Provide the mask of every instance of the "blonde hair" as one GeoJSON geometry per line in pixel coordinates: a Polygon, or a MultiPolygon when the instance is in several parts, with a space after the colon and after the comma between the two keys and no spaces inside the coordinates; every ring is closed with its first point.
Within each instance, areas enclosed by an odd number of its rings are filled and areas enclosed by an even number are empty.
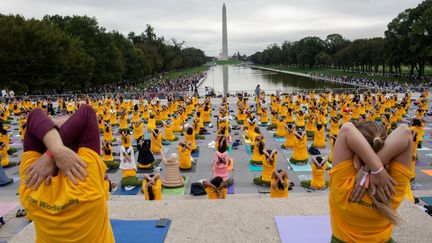
{"type": "MultiPolygon", "coordinates": [[[[381,150],[384,145],[387,134],[386,128],[382,125],[378,124],[374,122],[361,122],[356,124],[356,127],[362,134],[364,136],[375,152],[381,150]]],[[[370,192],[370,195],[377,210],[380,214],[389,220],[392,224],[398,224],[401,220],[395,209],[392,208],[389,200],[388,202],[386,198],[382,198],[377,192],[374,196],[370,192]]]]}

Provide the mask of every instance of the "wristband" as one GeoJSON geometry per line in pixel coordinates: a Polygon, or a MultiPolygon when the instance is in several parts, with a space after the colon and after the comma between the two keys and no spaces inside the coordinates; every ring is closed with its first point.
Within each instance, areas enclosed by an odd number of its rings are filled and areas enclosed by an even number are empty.
{"type": "Polygon", "coordinates": [[[376,171],[371,171],[370,173],[374,175],[378,174],[384,170],[384,169],[383,165],[381,168],[376,171]]]}
{"type": "Polygon", "coordinates": [[[44,153],[51,159],[55,158],[54,157],[52,153],[48,150],[44,153]]]}

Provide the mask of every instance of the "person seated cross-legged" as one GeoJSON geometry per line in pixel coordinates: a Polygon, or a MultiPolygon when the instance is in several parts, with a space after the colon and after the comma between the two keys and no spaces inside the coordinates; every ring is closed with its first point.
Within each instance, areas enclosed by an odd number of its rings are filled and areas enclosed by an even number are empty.
{"type": "Polygon", "coordinates": [[[114,242],[114,238],[107,209],[107,200],[109,183],[106,179],[105,172],[107,168],[100,156],[100,141],[98,124],[94,110],[89,105],[82,105],[69,119],[59,122],[57,126],[53,121],[49,119],[44,111],[38,108],[33,110],[28,117],[22,160],[20,166],[21,184],[19,188],[20,201],[26,210],[28,216],[34,223],[36,231],[36,242],[114,242]]]}
{"type": "Polygon", "coordinates": [[[409,128],[405,125],[401,125],[387,137],[387,132],[385,127],[374,122],[360,122],[355,125],[348,122],[341,127],[335,144],[332,168],[330,172],[330,182],[329,203],[332,232],[332,242],[392,242],[391,238],[394,224],[401,221],[396,211],[400,204],[410,192],[409,184],[412,173],[410,168],[413,148],[413,141],[409,128]]]}
{"type": "Polygon", "coordinates": [[[214,178],[209,182],[203,179],[202,183],[204,187],[209,199],[226,199],[228,190],[227,189],[228,185],[227,181],[224,181],[222,177],[218,176],[214,178]]]}

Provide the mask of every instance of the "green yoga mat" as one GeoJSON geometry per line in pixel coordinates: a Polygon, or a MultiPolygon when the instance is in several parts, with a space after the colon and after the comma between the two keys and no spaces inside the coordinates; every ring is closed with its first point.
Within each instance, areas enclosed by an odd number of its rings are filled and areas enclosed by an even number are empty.
{"type": "Polygon", "coordinates": [[[162,188],[162,194],[165,195],[184,195],[185,193],[186,186],[188,181],[188,177],[186,175],[185,179],[184,186],[176,188],[162,188]]]}
{"type": "Polygon", "coordinates": [[[430,197],[421,197],[419,198],[427,204],[432,206],[432,196],[428,196],[430,197]]]}

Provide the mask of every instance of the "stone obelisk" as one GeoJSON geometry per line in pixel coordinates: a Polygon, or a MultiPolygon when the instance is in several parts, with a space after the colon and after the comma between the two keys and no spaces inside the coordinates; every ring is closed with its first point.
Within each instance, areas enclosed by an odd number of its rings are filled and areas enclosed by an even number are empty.
{"type": "Polygon", "coordinates": [[[227,34],[227,24],[226,11],[226,7],[224,2],[222,9],[222,52],[221,59],[224,60],[228,60],[228,51],[227,34]]]}

